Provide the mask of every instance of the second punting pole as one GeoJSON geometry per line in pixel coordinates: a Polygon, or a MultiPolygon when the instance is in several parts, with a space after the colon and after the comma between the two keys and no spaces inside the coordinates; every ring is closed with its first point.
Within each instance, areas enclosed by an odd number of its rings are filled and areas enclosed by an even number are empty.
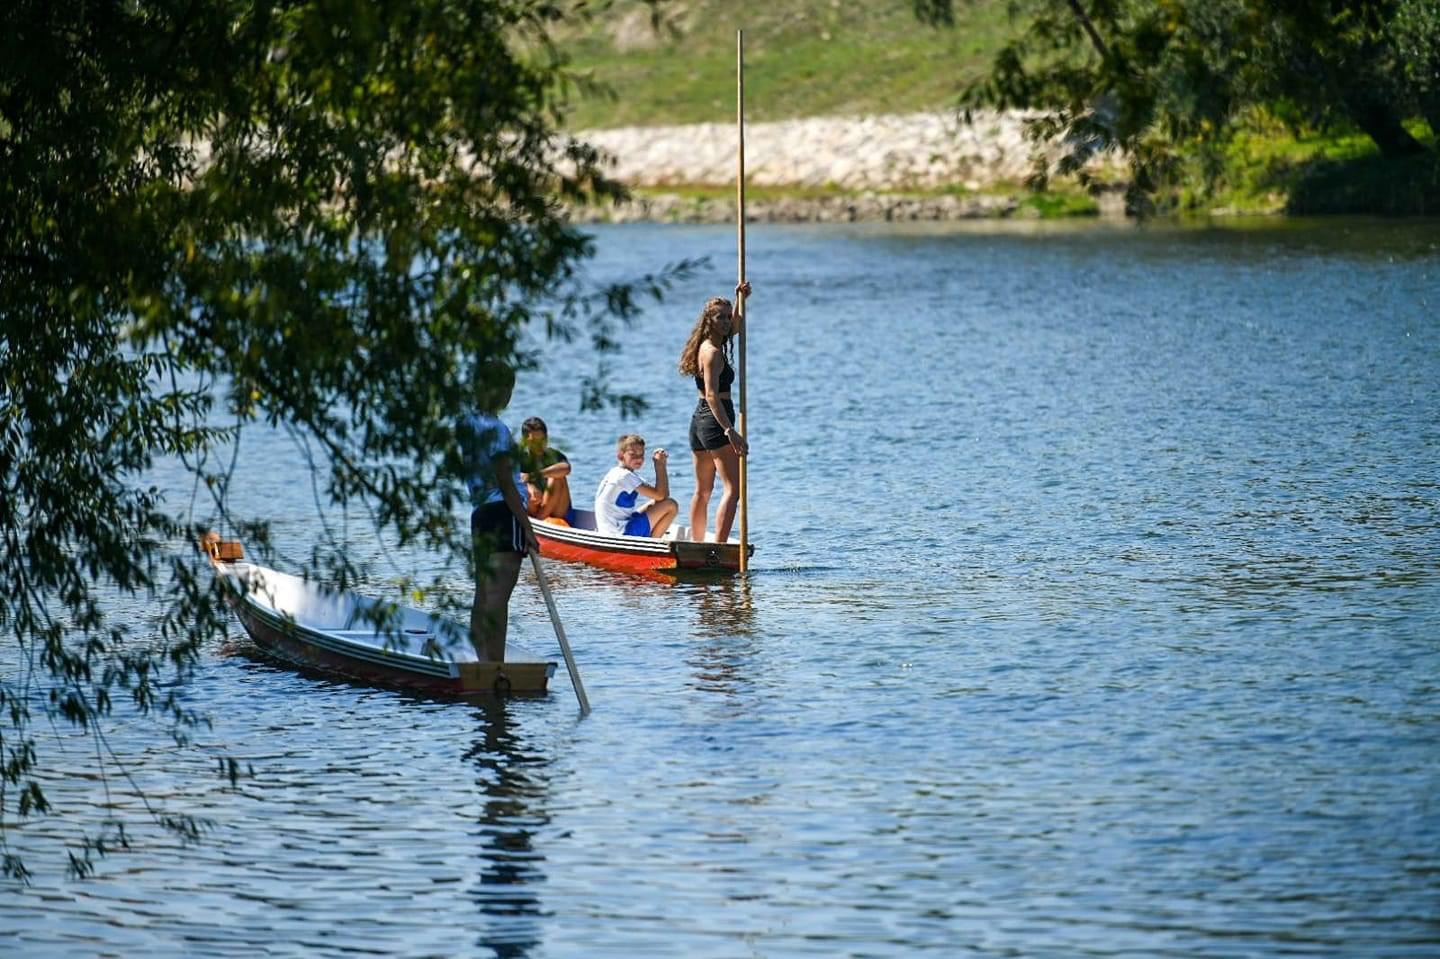
{"type": "MultiPolygon", "coordinates": [[[[744,284],[746,276],[745,235],[745,180],[743,28],[737,31],[737,175],[738,284],[744,284]]],[[[737,364],[739,387],[738,432],[748,439],[747,408],[748,377],[746,370],[746,298],[737,295],[735,308],[740,321],[737,364]]],[[[738,507],[740,548],[739,567],[741,574],[748,573],[748,554],[747,455],[739,458],[738,507]]]]}

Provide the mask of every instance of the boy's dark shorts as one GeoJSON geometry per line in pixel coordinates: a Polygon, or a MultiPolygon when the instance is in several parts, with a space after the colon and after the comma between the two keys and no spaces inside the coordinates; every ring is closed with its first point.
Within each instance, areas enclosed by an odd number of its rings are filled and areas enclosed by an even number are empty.
{"type": "Polygon", "coordinates": [[[484,504],[474,509],[471,518],[472,538],[478,541],[483,538],[487,541],[491,553],[512,553],[524,555],[525,551],[524,533],[519,521],[504,502],[484,504]]]}

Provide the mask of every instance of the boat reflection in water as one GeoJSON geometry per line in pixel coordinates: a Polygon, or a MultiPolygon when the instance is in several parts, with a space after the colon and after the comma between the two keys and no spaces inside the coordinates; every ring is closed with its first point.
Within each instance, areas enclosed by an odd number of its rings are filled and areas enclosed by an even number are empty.
{"type": "Polygon", "coordinates": [[[722,581],[682,584],[674,591],[693,607],[692,632],[695,642],[685,660],[695,673],[689,687],[700,691],[733,695],[753,685],[753,662],[761,645],[755,626],[755,609],[751,582],[747,579],[730,579],[722,581]]]}

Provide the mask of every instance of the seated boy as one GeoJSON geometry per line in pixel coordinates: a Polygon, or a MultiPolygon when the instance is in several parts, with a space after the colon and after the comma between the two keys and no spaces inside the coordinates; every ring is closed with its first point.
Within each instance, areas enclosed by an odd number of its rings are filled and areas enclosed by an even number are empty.
{"type": "Polygon", "coordinates": [[[648,486],[636,471],[644,463],[645,441],[639,435],[625,434],[617,443],[617,465],[611,468],[602,480],[596,494],[594,508],[597,531],[608,534],[659,537],[668,529],[678,512],[678,503],[669,496],[667,465],[668,455],[664,449],[656,449],[653,454],[656,483],[648,486]],[[637,508],[637,499],[642,496],[654,501],[641,508],[637,508]]]}
{"type": "Polygon", "coordinates": [[[557,517],[573,523],[573,515],[568,479],[571,469],[568,459],[562,452],[548,446],[548,428],[540,417],[530,417],[521,426],[522,479],[528,490],[528,512],[531,517],[542,520],[557,517]]]}

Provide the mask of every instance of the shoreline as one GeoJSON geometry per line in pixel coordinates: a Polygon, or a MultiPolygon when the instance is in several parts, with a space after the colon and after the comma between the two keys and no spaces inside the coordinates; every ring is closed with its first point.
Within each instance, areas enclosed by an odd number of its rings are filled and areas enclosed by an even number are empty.
{"type": "MultiPolygon", "coordinates": [[[[936,222],[985,219],[1126,218],[1123,195],[1115,190],[1100,194],[1089,208],[1049,214],[1034,200],[1035,194],[984,193],[974,195],[881,193],[776,196],[772,195],[746,201],[746,222],[754,223],[936,222]]],[[[602,207],[593,205],[570,208],[570,218],[576,223],[624,223],[641,222],[705,224],[735,221],[735,197],[699,196],[660,191],[633,195],[627,203],[602,207]]]]}
{"type": "MultiPolygon", "coordinates": [[[[1032,170],[1034,145],[1024,138],[1027,114],[1014,111],[977,113],[969,124],[955,113],[922,113],[847,117],[817,117],[746,125],[746,181],[759,195],[747,201],[747,221],[773,223],[954,220],[1067,215],[1125,216],[1122,190],[1107,190],[1084,200],[1074,183],[1048,194],[1035,194],[1018,186],[1032,170]]],[[[574,137],[600,150],[606,175],[632,189],[632,199],[620,205],[572,207],[571,216],[578,222],[733,222],[734,189],[714,186],[734,182],[738,135],[733,125],[702,124],[581,130],[574,137]]],[[[1097,164],[1094,172],[1105,174],[1119,170],[1114,163],[1097,164]]]]}
{"type": "MultiPolygon", "coordinates": [[[[975,115],[968,125],[954,112],[821,118],[748,124],[746,130],[747,221],[762,223],[945,221],[989,219],[1129,218],[1124,197],[1129,174],[1120,156],[1101,155],[1084,170],[1097,189],[1089,193],[1073,178],[1054,178],[1047,193],[1033,193],[1023,185],[1034,168],[1036,146],[1024,138],[1028,114],[1014,111],[975,115]]],[[[1233,160],[1222,184],[1176,183],[1160,199],[1162,216],[1342,215],[1435,216],[1440,210],[1440,162],[1434,153],[1397,159],[1342,149],[1343,138],[1309,142],[1282,137],[1233,160]]],[[[602,174],[631,190],[628,202],[569,207],[575,222],[645,222],[712,223],[734,221],[737,135],[733,125],[702,124],[581,130],[570,135],[600,152],[602,174]]]]}

